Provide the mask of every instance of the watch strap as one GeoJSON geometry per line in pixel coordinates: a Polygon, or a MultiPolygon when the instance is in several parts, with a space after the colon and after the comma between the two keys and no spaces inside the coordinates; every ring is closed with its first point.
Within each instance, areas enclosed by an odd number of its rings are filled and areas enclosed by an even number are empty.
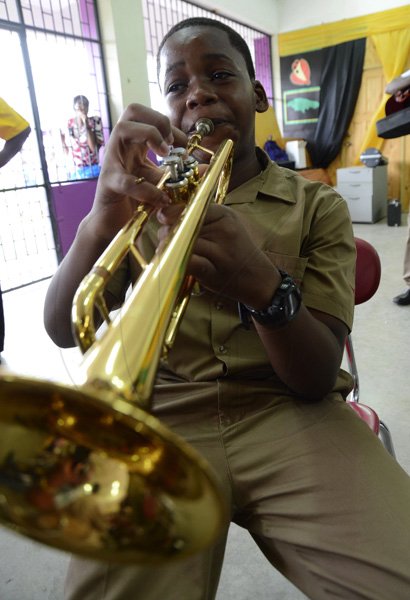
{"type": "Polygon", "coordinates": [[[240,318],[245,327],[248,329],[250,324],[250,316],[263,325],[270,328],[279,328],[290,322],[294,318],[298,312],[301,304],[301,294],[299,289],[293,279],[285,271],[278,269],[281,276],[282,280],[274,295],[270,304],[266,309],[258,310],[246,305],[240,304],[239,309],[240,318]]]}

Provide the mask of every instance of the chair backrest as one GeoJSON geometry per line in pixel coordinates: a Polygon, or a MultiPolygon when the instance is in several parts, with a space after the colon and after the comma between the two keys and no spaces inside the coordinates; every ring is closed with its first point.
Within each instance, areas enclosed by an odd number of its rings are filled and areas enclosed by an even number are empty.
{"type": "Polygon", "coordinates": [[[357,254],[356,263],[355,292],[355,304],[357,305],[368,301],[375,293],[379,286],[381,275],[381,264],[379,255],[373,246],[368,242],[360,238],[355,237],[355,241],[357,254]]]}

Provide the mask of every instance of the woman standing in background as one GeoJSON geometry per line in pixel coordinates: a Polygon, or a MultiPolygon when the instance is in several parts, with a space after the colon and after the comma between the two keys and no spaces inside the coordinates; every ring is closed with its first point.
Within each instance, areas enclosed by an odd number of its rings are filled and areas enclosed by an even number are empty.
{"type": "MultiPolygon", "coordinates": [[[[75,178],[84,178],[97,177],[100,171],[99,158],[99,148],[104,145],[104,141],[101,118],[97,116],[88,117],[89,101],[84,95],[79,95],[74,98],[73,104],[75,115],[68,120],[67,128],[70,137],[72,156],[76,167],[75,178]]],[[[61,133],[62,142],[65,151],[68,155],[69,150],[64,133],[61,133]]]]}

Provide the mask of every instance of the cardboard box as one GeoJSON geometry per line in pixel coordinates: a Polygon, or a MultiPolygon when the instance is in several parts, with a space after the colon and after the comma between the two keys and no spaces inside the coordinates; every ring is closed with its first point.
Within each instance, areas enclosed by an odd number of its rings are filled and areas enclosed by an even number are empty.
{"type": "Polygon", "coordinates": [[[306,142],[303,140],[295,140],[286,142],[286,152],[291,160],[295,162],[295,169],[303,169],[307,167],[306,150],[306,142]]]}

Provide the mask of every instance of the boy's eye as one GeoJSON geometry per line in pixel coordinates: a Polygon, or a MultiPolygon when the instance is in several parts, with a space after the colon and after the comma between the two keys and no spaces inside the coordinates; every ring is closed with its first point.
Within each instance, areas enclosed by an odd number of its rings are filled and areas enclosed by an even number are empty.
{"type": "Polygon", "coordinates": [[[166,93],[174,93],[180,91],[186,87],[186,84],[182,82],[174,82],[167,86],[166,93]]]}
{"type": "Polygon", "coordinates": [[[222,79],[226,79],[230,77],[231,75],[231,73],[226,71],[216,71],[212,73],[212,79],[217,79],[221,80],[222,79]]]}
{"type": "MultiPolygon", "coordinates": [[[[183,80],[179,81],[175,81],[170,83],[166,88],[166,94],[173,94],[182,92],[189,86],[189,82],[183,80]]],[[[216,80],[224,80],[228,79],[234,75],[230,72],[225,70],[218,70],[210,73],[208,76],[211,81],[216,80]]]]}

